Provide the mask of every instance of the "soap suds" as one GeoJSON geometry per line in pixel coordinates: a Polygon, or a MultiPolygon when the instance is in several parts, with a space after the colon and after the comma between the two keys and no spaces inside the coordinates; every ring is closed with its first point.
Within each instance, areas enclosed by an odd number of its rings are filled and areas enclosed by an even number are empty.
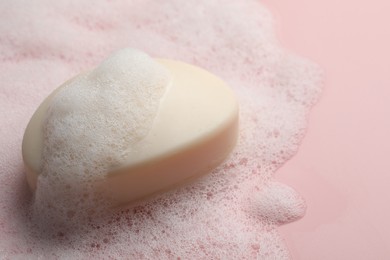
{"type": "Polygon", "coordinates": [[[74,79],[62,87],[52,99],[49,105],[47,115],[43,123],[43,149],[40,173],[38,178],[33,207],[34,211],[34,220],[42,226],[55,225],[69,223],[72,227],[89,217],[95,217],[97,211],[107,210],[105,204],[109,205],[109,192],[98,188],[99,182],[103,180],[106,174],[124,164],[132,155],[137,153],[139,145],[147,145],[140,141],[146,137],[150,130],[157,114],[160,101],[168,86],[170,80],[169,73],[164,67],[142,52],[130,49],[123,49],[113,54],[95,69],[74,79]]]}
{"type": "Polygon", "coordinates": [[[282,49],[275,39],[271,14],[256,0],[234,1],[211,0],[189,1],[172,0],[168,1],[55,1],[41,0],[33,3],[22,1],[1,1],[0,6],[3,21],[0,25],[0,72],[2,76],[0,91],[1,117],[5,128],[0,128],[0,146],[6,148],[0,155],[0,251],[5,258],[74,258],[189,259],[289,259],[287,247],[278,233],[277,226],[300,217],[304,212],[303,201],[292,189],[273,181],[274,172],[295,153],[305,131],[307,113],[318,97],[320,90],[321,71],[313,64],[282,49]],[[68,230],[49,227],[50,232],[37,228],[31,218],[31,194],[27,193],[21,162],[20,149],[24,128],[36,107],[54,88],[71,76],[95,66],[111,52],[128,46],[142,50],[154,57],[178,59],[203,67],[220,76],[234,89],[240,104],[240,133],[238,145],[229,159],[210,174],[189,185],[170,191],[109,216],[102,220],[85,223],[83,231],[76,235],[68,230]]]}

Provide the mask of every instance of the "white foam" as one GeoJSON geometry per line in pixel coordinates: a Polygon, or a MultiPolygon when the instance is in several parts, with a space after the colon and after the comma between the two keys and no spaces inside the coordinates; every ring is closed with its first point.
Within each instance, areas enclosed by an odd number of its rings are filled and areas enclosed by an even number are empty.
{"type": "Polygon", "coordinates": [[[61,89],[53,98],[49,106],[44,125],[44,135],[41,173],[38,178],[34,204],[35,217],[46,225],[48,220],[54,225],[58,222],[78,222],[80,217],[86,217],[86,212],[91,210],[98,211],[106,202],[101,192],[96,192],[97,185],[109,171],[114,169],[124,163],[127,158],[137,151],[137,145],[148,133],[157,114],[160,100],[169,83],[169,75],[167,70],[151,58],[142,52],[130,49],[124,49],[113,54],[94,70],[75,79],[61,89]]]}
{"type": "Polygon", "coordinates": [[[283,184],[275,182],[270,182],[260,186],[255,186],[248,194],[248,213],[260,216],[262,218],[266,221],[277,224],[285,224],[296,220],[300,218],[304,215],[306,208],[304,200],[291,188],[283,184]]]}

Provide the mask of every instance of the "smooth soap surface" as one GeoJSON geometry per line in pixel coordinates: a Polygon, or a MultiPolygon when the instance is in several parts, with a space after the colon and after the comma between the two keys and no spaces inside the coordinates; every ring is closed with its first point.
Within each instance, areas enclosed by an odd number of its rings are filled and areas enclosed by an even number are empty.
{"type": "MultiPolygon", "coordinates": [[[[171,73],[171,83],[163,97],[152,127],[136,153],[132,153],[127,159],[125,163],[107,172],[106,177],[99,185],[101,189],[110,194],[114,201],[115,205],[123,204],[166,189],[184,181],[209,172],[226,158],[236,143],[238,131],[238,105],[233,93],[225,83],[217,77],[206,71],[197,67],[177,61],[161,59],[157,61],[171,73]]],[[[33,116],[25,132],[23,143],[23,156],[27,171],[27,177],[30,187],[35,191],[42,161],[43,133],[43,123],[50,101],[56,93],[57,89],[42,103],[33,116]]],[[[79,76],[71,80],[77,80],[79,76]]],[[[67,82],[58,89],[69,83],[67,82]]]]}

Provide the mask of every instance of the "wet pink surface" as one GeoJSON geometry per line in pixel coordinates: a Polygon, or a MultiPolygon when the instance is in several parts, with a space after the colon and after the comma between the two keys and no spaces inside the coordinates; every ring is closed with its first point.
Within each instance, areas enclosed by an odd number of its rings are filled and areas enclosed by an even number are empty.
{"type": "Polygon", "coordinates": [[[263,0],[273,11],[277,17],[280,38],[286,47],[319,63],[326,70],[326,85],[321,99],[311,113],[309,129],[297,155],[277,172],[278,179],[294,187],[306,199],[308,206],[306,215],[302,220],[280,228],[295,259],[390,259],[390,209],[389,205],[390,193],[390,161],[388,157],[390,153],[390,142],[388,136],[390,129],[389,111],[390,91],[390,18],[389,14],[390,2],[383,0],[368,1],[304,0],[289,1],[275,0],[263,0]]]}

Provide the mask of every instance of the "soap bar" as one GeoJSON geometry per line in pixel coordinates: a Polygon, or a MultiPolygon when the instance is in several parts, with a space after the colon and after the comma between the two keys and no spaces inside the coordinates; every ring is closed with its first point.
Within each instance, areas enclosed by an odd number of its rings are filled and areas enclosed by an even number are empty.
{"type": "MultiPolygon", "coordinates": [[[[99,182],[98,188],[110,195],[114,206],[122,205],[164,190],[193,179],[198,176],[208,173],[225,159],[236,144],[238,132],[238,104],[232,91],[222,80],[201,68],[178,61],[156,58],[155,62],[166,69],[170,75],[169,85],[159,101],[158,110],[146,135],[136,142],[136,148],[128,147],[132,151],[119,163],[110,168],[99,182]]],[[[27,126],[23,140],[23,155],[29,187],[34,191],[39,188],[39,180],[44,165],[48,163],[43,157],[45,144],[44,131],[49,108],[53,99],[60,90],[73,82],[82,80],[82,74],[64,84],[47,97],[37,110],[27,126]]],[[[97,77],[116,77],[116,73],[105,74],[96,69],[92,73],[98,73],[97,77]]]]}

